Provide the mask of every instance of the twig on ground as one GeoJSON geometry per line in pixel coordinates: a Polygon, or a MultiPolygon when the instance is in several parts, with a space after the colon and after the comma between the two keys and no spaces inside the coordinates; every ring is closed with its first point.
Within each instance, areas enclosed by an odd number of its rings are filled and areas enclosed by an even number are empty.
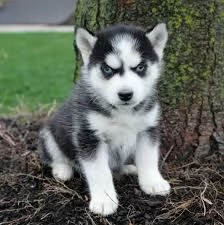
{"type": "Polygon", "coordinates": [[[11,135],[4,131],[0,131],[0,137],[4,140],[10,145],[8,146],[15,147],[16,145],[15,140],[14,142],[11,136],[11,135]]]}
{"type": "Polygon", "coordinates": [[[205,216],[207,211],[206,207],[205,202],[211,205],[212,205],[212,203],[209,199],[205,198],[204,194],[205,194],[206,191],[208,186],[208,183],[204,181],[205,185],[204,189],[203,190],[200,194],[200,198],[203,206],[203,215],[205,216]]]}
{"type": "Polygon", "coordinates": [[[164,165],[167,159],[174,148],[174,145],[172,145],[169,150],[166,154],[161,163],[160,168],[160,169],[163,168],[164,165]]]}
{"type": "Polygon", "coordinates": [[[191,162],[186,164],[179,167],[175,167],[175,168],[170,170],[170,171],[177,170],[188,167],[195,164],[198,164],[198,162],[194,160],[194,161],[191,162]]]}
{"type": "Polygon", "coordinates": [[[23,222],[23,223],[27,221],[30,217],[31,216],[23,216],[19,218],[14,220],[4,222],[0,222],[0,225],[4,225],[8,224],[13,225],[14,224],[18,224],[18,222],[23,222]]]}
{"type": "Polygon", "coordinates": [[[90,220],[92,224],[92,225],[96,225],[96,224],[90,214],[85,207],[86,216],[87,215],[90,220]]]}

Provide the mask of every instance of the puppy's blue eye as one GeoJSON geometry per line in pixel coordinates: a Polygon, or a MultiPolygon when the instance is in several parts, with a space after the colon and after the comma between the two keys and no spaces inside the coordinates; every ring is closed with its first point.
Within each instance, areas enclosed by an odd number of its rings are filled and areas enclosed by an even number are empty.
{"type": "Polygon", "coordinates": [[[104,66],[103,69],[104,73],[109,74],[113,73],[112,72],[112,69],[110,67],[106,66],[104,66]]]}
{"type": "Polygon", "coordinates": [[[142,76],[144,76],[147,68],[147,64],[145,62],[141,62],[140,64],[133,68],[131,69],[139,75],[142,76]]]}
{"type": "Polygon", "coordinates": [[[111,78],[109,77],[113,76],[114,72],[112,68],[111,68],[106,64],[102,64],[101,66],[101,70],[103,74],[106,78],[111,78]]]}
{"type": "Polygon", "coordinates": [[[141,64],[136,67],[136,72],[143,72],[145,69],[145,65],[143,64],[141,64]]]}

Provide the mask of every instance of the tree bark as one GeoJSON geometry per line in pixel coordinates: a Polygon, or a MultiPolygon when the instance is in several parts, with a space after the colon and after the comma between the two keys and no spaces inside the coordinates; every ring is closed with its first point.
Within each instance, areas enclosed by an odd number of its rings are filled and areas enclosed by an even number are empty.
{"type": "Polygon", "coordinates": [[[173,146],[184,151],[181,153],[186,155],[193,150],[196,156],[201,156],[208,155],[215,151],[218,151],[224,154],[224,44],[224,0],[210,0],[206,1],[202,0],[195,1],[191,0],[166,0],[162,1],[152,0],[95,0],[91,1],[85,0],[79,0],[77,6],[75,14],[75,25],[84,27],[94,32],[99,30],[112,24],[119,23],[139,25],[145,27],[153,25],[159,22],[167,22],[169,33],[169,39],[165,54],[165,66],[160,88],[162,104],[164,110],[162,131],[164,142],[167,146],[173,146]]]}

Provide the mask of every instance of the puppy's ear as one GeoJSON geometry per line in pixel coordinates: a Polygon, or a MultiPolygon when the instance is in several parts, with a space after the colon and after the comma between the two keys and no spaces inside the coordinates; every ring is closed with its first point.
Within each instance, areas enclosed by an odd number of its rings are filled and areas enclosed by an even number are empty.
{"type": "Polygon", "coordinates": [[[160,23],[153,28],[146,32],[146,37],[148,38],[152,45],[160,60],[163,56],[163,53],[166,43],[168,39],[168,34],[166,26],[164,23],[160,23]]]}
{"type": "Polygon", "coordinates": [[[79,50],[81,54],[84,63],[86,66],[89,60],[89,57],[97,39],[95,36],[86,30],[82,28],[78,28],[76,31],[76,43],[79,50]]]}

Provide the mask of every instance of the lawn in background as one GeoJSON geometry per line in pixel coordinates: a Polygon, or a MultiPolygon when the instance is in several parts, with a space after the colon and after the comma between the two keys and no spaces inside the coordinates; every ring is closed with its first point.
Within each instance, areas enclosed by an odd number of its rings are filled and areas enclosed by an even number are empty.
{"type": "Polygon", "coordinates": [[[0,33],[0,114],[7,114],[21,103],[27,107],[31,111],[37,110],[40,105],[50,104],[55,101],[59,103],[69,94],[72,85],[75,62],[74,58],[73,43],[74,33],[0,33]]]}

